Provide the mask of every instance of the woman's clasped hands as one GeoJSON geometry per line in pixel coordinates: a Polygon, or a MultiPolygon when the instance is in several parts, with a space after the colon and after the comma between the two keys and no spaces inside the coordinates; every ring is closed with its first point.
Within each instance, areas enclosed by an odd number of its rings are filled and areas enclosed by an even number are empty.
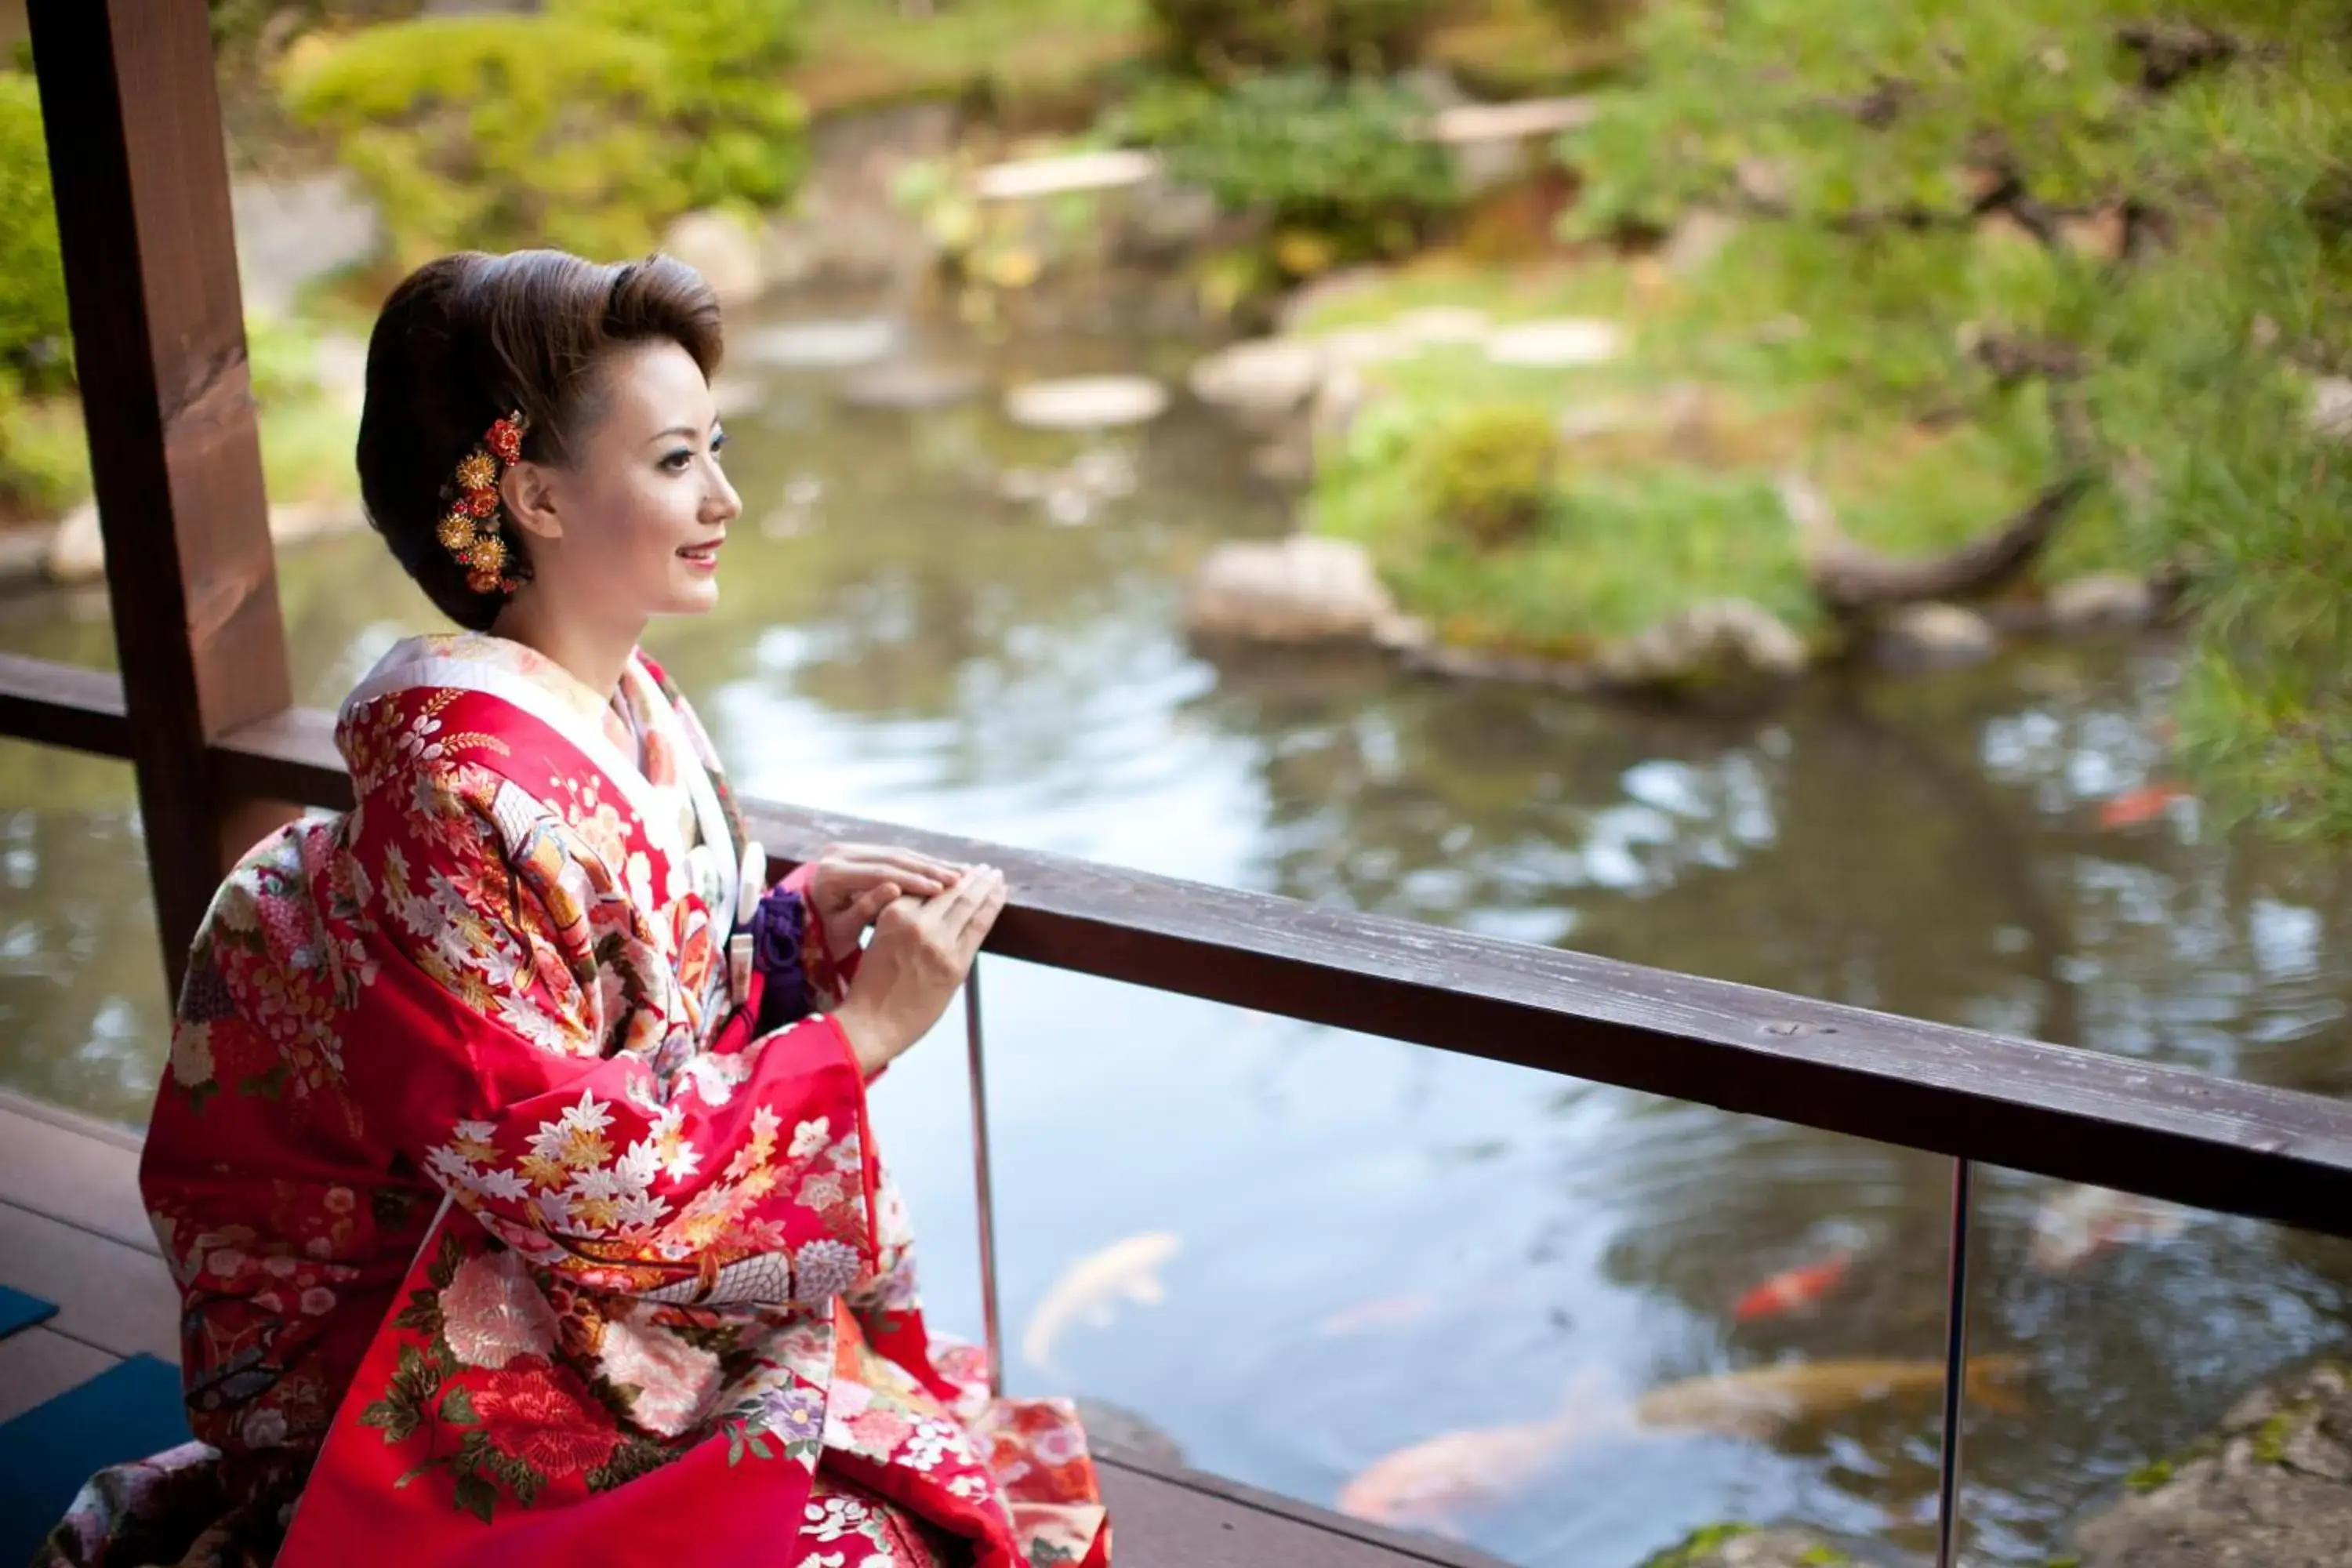
{"type": "Polygon", "coordinates": [[[921,1038],[944,1013],[1006,900],[1003,873],[989,866],[961,866],[902,849],[844,844],[827,847],[813,864],[807,888],[812,915],[821,921],[827,951],[839,954],[851,951],[870,924],[873,931],[845,997],[834,1015],[868,1078],[921,1038]]]}

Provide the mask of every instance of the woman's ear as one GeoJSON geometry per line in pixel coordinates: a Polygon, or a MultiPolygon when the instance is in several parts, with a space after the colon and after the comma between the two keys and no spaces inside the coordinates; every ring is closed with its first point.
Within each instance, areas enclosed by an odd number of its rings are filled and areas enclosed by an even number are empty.
{"type": "Polygon", "coordinates": [[[518,529],[530,537],[551,540],[562,537],[562,530],[550,470],[543,465],[520,460],[507,467],[500,481],[500,502],[507,516],[518,529]]]}

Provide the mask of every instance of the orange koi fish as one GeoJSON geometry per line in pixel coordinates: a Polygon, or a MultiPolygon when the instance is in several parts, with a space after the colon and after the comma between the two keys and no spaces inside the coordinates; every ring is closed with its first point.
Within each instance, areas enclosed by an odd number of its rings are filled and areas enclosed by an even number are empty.
{"type": "Polygon", "coordinates": [[[1779,1272],[1743,1294],[1733,1306],[1734,1321],[1746,1322],[1813,1306],[1845,1279],[1853,1259],[1850,1249],[1840,1248],[1819,1260],[1779,1272]]]}
{"type": "Polygon", "coordinates": [[[2112,831],[2143,825],[2159,818],[2172,801],[2187,797],[2188,791],[2176,782],[2157,782],[2141,786],[2108,799],[2100,807],[2097,819],[2100,829],[2112,831]]]}

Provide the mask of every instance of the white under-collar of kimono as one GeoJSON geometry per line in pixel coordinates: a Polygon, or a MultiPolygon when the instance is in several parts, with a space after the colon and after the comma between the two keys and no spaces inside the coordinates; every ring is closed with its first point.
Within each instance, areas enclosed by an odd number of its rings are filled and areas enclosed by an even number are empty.
{"type": "MultiPolygon", "coordinates": [[[[341,717],[388,693],[421,688],[472,689],[498,698],[541,721],[581,752],[622,791],[644,831],[679,877],[687,874],[687,850],[675,825],[634,759],[611,743],[603,722],[611,703],[554,661],[522,644],[484,633],[464,632],[407,637],[391,648],[344,700],[341,717]]],[[[675,710],[634,653],[624,673],[625,694],[645,721],[662,731],[686,772],[705,837],[729,872],[725,901],[716,912],[723,919],[737,900],[734,849],[712,785],[675,710]]]]}

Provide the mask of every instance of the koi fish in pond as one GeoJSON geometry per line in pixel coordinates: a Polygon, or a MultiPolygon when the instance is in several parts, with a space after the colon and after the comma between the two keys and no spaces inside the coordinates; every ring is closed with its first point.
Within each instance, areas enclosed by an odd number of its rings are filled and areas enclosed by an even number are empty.
{"type": "Polygon", "coordinates": [[[1735,1321],[1747,1322],[1813,1308],[1847,1278],[1854,1259],[1852,1249],[1841,1247],[1812,1262],[1781,1270],[1739,1296],[1731,1311],[1735,1321]]]}
{"type": "Polygon", "coordinates": [[[1021,1345],[1024,1360],[1039,1370],[1052,1373],[1051,1357],[1055,1342],[1073,1323],[1083,1322],[1097,1327],[1108,1324],[1115,1303],[1122,1299],[1142,1304],[1158,1304],[1166,1295],[1156,1271],[1181,1248],[1180,1238],[1170,1233],[1147,1233],[1122,1239],[1070,1265],[1047,1289],[1024,1330],[1021,1345]]]}
{"type": "Polygon", "coordinates": [[[2063,1187],[2043,1202],[2034,1217],[2028,1258],[2034,1268],[2046,1274],[2063,1276],[2095,1256],[2122,1245],[2164,1241],[2178,1236],[2186,1226],[2187,1211],[2159,1200],[2098,1187],[2075,1184],[2063,1187]]]}
{"type": "Polygon", "coordinates": [[[2187,798],[2189,792],[2179,784],[2157,781],[2107,799],[2100,806],[2096,820],[2101,830],[2115,831],[2145,825],[2161,817],[2173,801],[2187,798]]]}
{"type": "MultiPolygon", "coordinates": [[[[1593,1395],[1590,1378],[1574,1384],[1569,1399],[1591,1402],[1551,1419],[1444,1433],[1382,1458],[1346,1483],[1337,1500],[1341,1512],[1396,1527],[1450,1530],[1463,1514],[1493,1505],[1525,1489],[1575,1448],[1598,1439],[1637,1440],[1670,1433],[1703,1433],[1765,1439],[1801,1421],[1832,1415],[1885,1399],[1933,1394],[1944,1385],[1944,1363],[1861,1360],[1775,1364],[1684,1380],[1631,1400],[1593,1395]]],[[[1969,1398],[1990,1408],[2018,1415],[2024,1406],[1996,1384],[2023,1370],[2022,1357],[1988,1354],[1969,1361],[1965,1376],[1969,1398]]]]}

